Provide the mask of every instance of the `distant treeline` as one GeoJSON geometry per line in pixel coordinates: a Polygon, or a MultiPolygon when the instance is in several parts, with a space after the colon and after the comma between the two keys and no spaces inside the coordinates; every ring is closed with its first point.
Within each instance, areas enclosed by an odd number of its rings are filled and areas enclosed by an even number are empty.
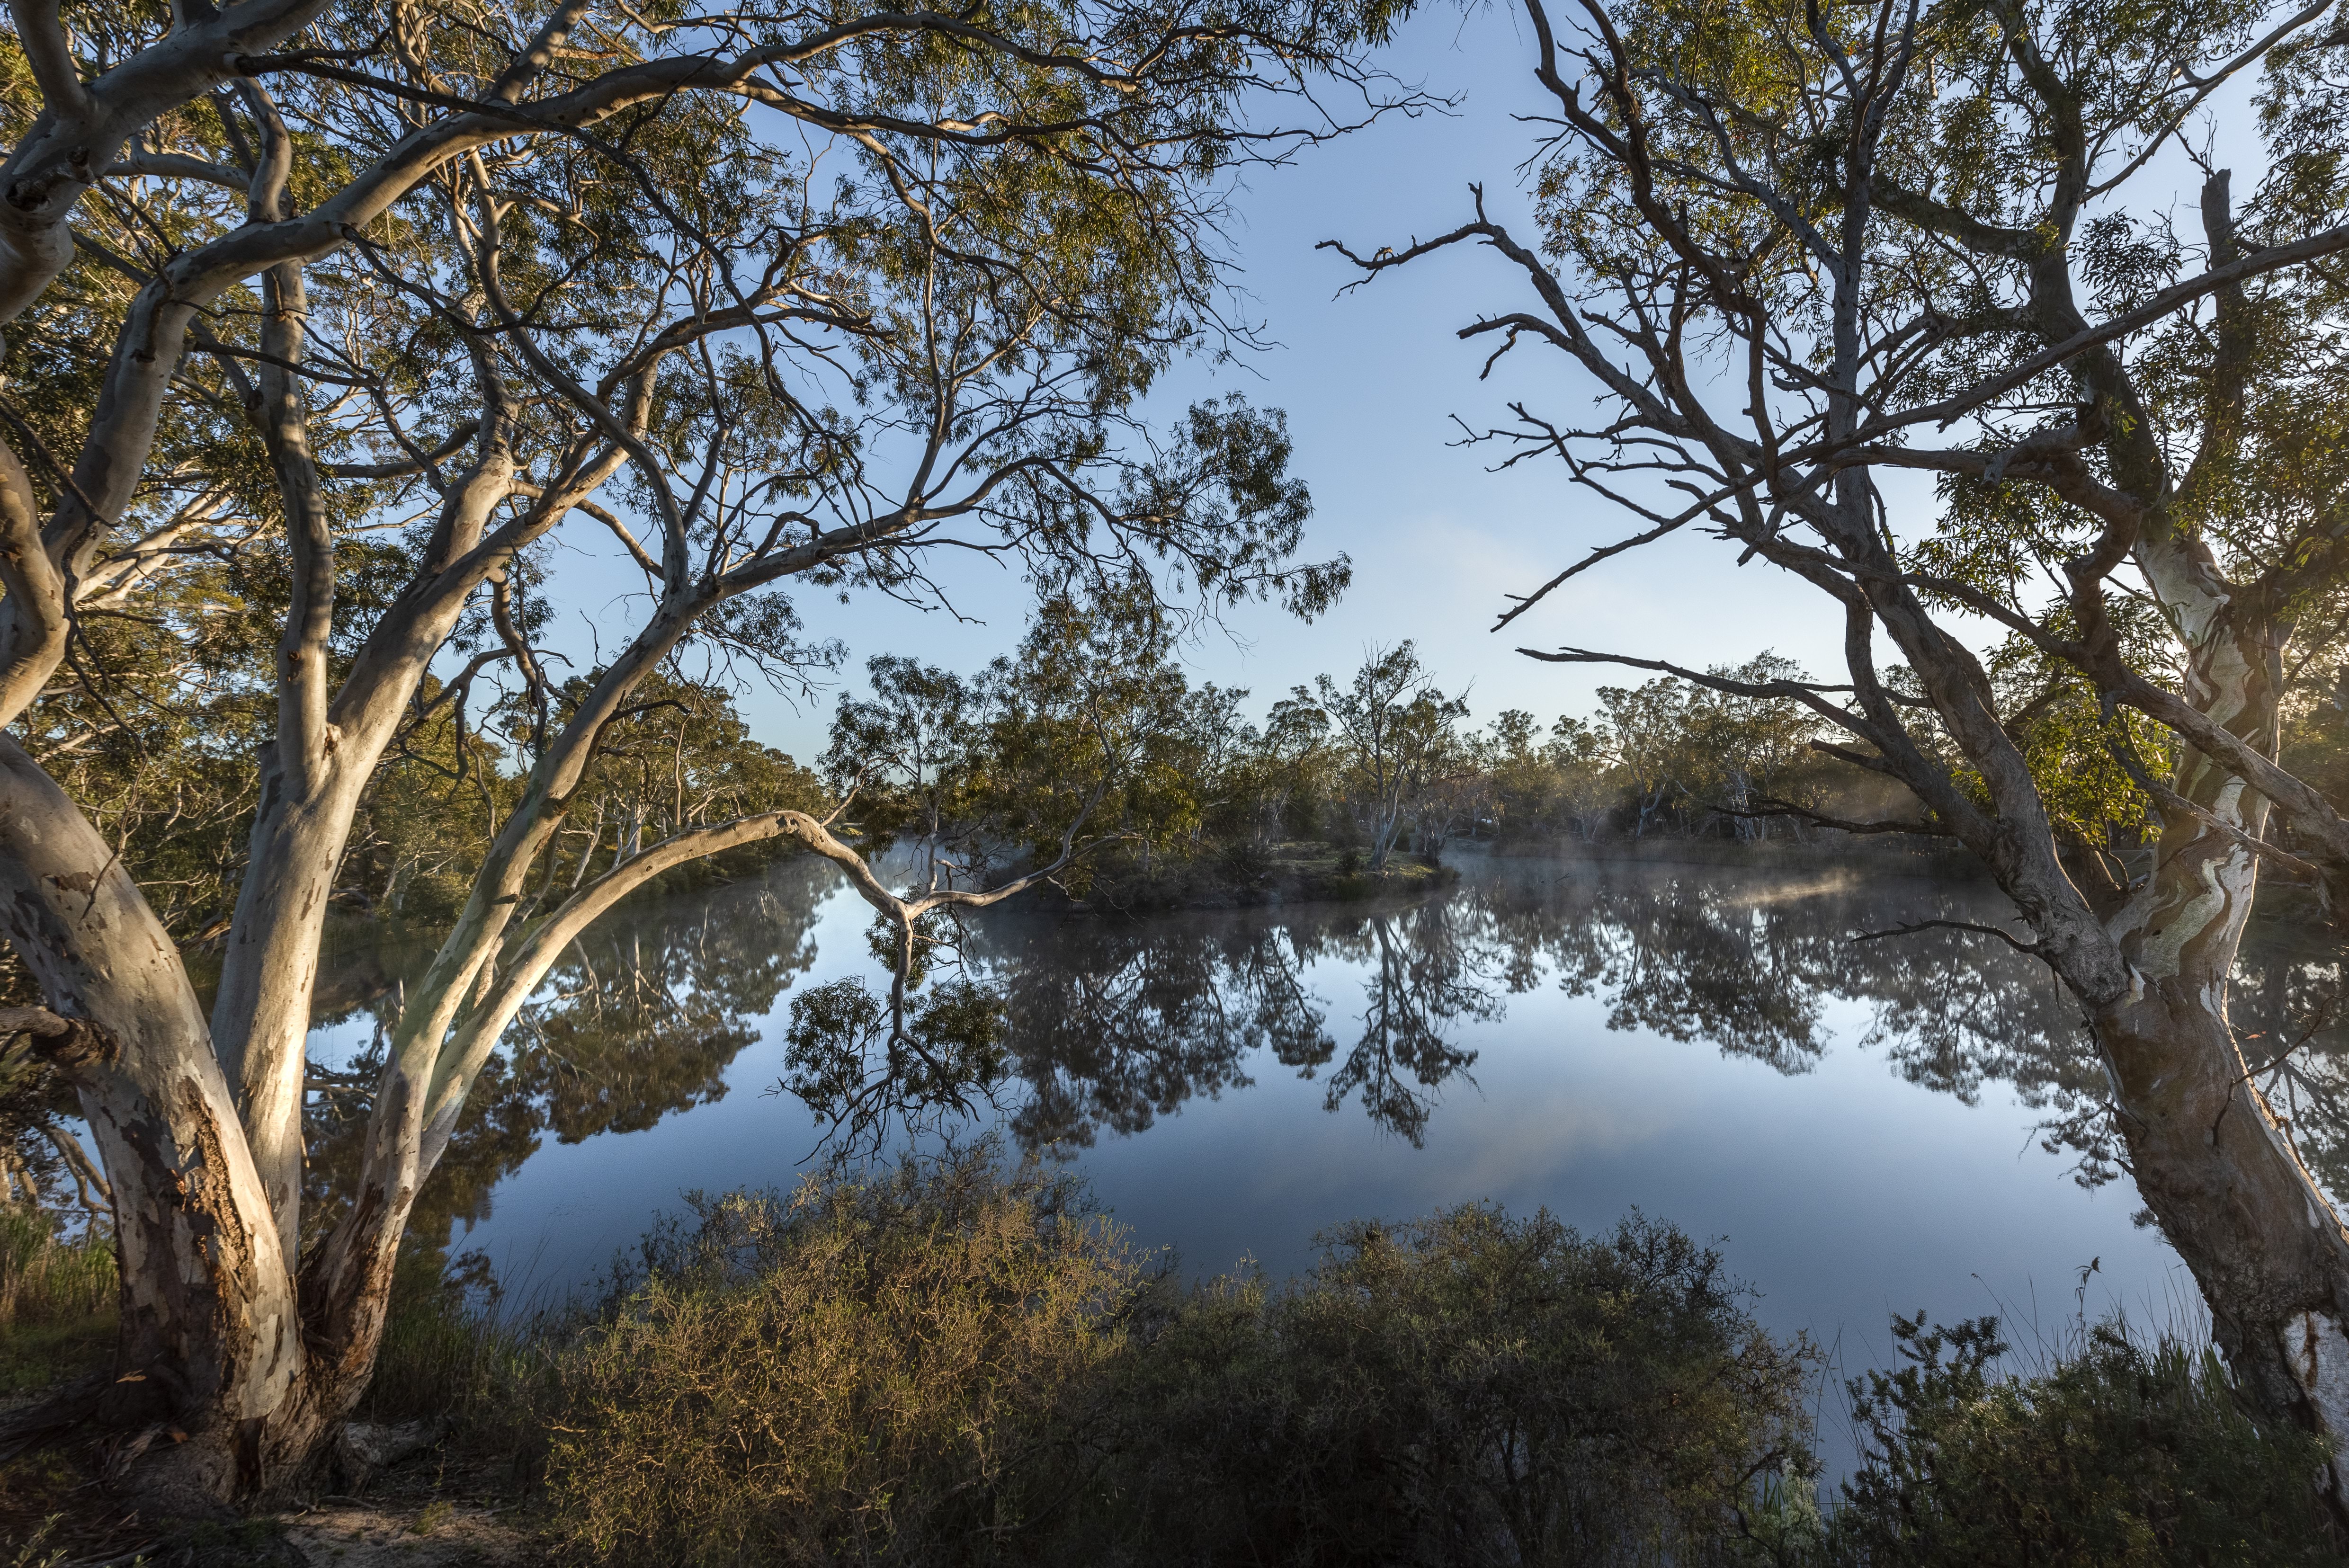
{"type": "MultiPolygon", "coordinates": [[[[1526,709],[1506,709],[1479,726],[1464,696],[1449,696],[1410,641],[1371,652],[1350,674],[1296,686],[1248,718],[1249,690],[1190,684],[1152,606],[1065,594],[1047,597],[1019,649],[969,678],[899,655],[869,661],[870,696],[841,700],[821,772],[862,830],[880,840],[912,836],[962,870],[983,870],[989,858],[1049,862],[1089,843],[1068,880],[1164,876],[1173,866],[1226,862],[1246,872],[1278,847],[1310,841],[1350,852],[1374,875],[1400,851],[1433,858],[1455,841],[1601,843],[1667,839],[1847,841],[1850,834],[1939,833],[1932,813],[1822,712],[1849,698],[1780,656],[1598,689],[1595,711],[1544,723],[1526,709]]],[[[2160,815],[2130,769],[2168,743],[2148,730],[2121,747],[2095,692],[2068,675],[2002,665],[1995,673],[2010,727],[2048,796],[2064,855],[2125,865],[2160,829],[2160,815]]],[[[2349,789],[2349,665],[2333,701],[2302,705],[2286,716],[2283,755],[2305,777],[2349,789]]],[[[1887,673],[1889,700],[1919,707],[1896,669],[1887,673]]]]}
{"type": "MultiPolygon", "coordinates": [[[[1879,819],[1890,794],[1869,775],[1814,748],[1821,722],[1795,700],[1725,695],[1669,677],[1599,691],[1598,712],[1548,724],[1515,708],[1476,726],[1465,699],[1446,695],[1409,641],[1371,654],[1346,677],[1322,676],[1275,700],[1259,724],[1242,712],[1249,691],[1189,683],[1163,629],[1137,608],[1060,598],[1048,601],[1019,650],[970,678],[900,655],[869,661],[870,696],[841,700],[823,769],[864,830],[933,843],[958,866],[1011,853],[1050,861],[1081,840],[1093,844],[1092,866],[1153,870],[1205,855],[1240,859],[1282,843],[1313,840],[1355,851],[1372,873],[1401,851],[1433,857],[1453,841],[1816,838],[1821,820],[1879,819]]],[[[1726,674],[1754,686],[1798,675],[1790,662],[1767,655],[1726,674]]]]}

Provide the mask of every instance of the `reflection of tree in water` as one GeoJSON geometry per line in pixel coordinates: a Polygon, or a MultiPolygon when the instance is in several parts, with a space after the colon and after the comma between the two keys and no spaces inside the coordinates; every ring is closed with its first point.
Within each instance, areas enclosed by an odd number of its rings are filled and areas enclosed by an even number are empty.
{"type": "MultiPolygon", "coordinates": [[[[2122,1170],[2104,1120],[2104,1076],[2073,1010],[2036,960],[1964,923],[1997,924],[2002,900],[1983,885],[1853,874],[1808,878],[1718,868],[1569,865],[1497,861],[1448,894],[1402,909],[1315,907],[1103,921],[1007,912],[972,922],[961,951],[968,976],[1000,997],[1019,1142],[1031,1149],[1090,1145],[1100,1130],[1137,1133],[1195,1098],[1248,1087],[1253,1060],[1323,1080],[1331,1109],[1353,1099],[1381,1123],[1417,1141],[1443,1089],[1474,1065],[1464,1031],[1500,1019],[1508,996],[1548,984],[1602,1001],[1609,1027],[1713,1045],[1789,1073],[1806,1072],[1825,1048],[1827,1005],[1857,1002],[1872,1015],[1866,1038],[1909,1081],[1972,1103],[1991,1082],[2009,1084],[2092,1181],[2122,1170]],[[1307,983],[1312,966],[1334,962],[1361,972],[1353,1028],[1332,1024],[1339,1004],[1307,983]]],[[[561,1142],[641,1128],[724,1093],[723,1074],[792,978],[812,964],[814,912],[833,885],[829,866],[794,860],[752,882],[628,912],[567,954],[474,1094],[415,1231],[429,1241],[487,1215],[490,1190],[553,1135],[561,1142]]],[[[2341,962],[2283,929],[2255,932],[2233,1000],[2248,1063],[2262,1072],[2311,1165],[2335,1193],[2349,1191],[2349,1048],[2341,962]]],[[[310,1116],[312,1213],[326,1216],[350,1175],[376,1067],[371,1055],[325,1081],[310,1116]]],[[[392,1016],[398,966],[368,954],[321,979],[343,1009],[392,1016]]]]}
{"type": "Polygon", "coordinates": [[[1849,876],[1796,881],[1712,868],[1665,874],[1613,867],[1574,884],[1532,920],[1555,919],[1563,927],[1546,940],[1568,992],[1606,995],[1611,1027],[1644,1029],[1678,1041],[1705,1041],[1792,1074],[1808,1071],[1825,1048],[1821,1020],[1830,1000],[1869,1004],[1876,1016],[1864,1043],[1882,1049],[1910,1081],[1973,1102],[1985,1078],[2013,1082],[2033,1105],[2087,1087],[2076,1021],[2042,965],[1985,933],[1959,926],[1996,923],[1998,895],[1978,884],[1849,876]]]}
{"type": "Polygon", "coordinates": [[[1164,922],[1048,922],[1030,918],[986,922],[968,943],[966,956],[975,978],[996,988],[1003,998],[1016,1073],[1027,1088],[1014,1124],[1023,1146],[1090,1145],[1101,1126],[1121,1134],[1141,1131],[1192,1097],[1249,1085],[1243,1060],[1263,1049],[1285,1066],[1309,1068],[1332,1054],[1322,1013],[1300,980],[1304,965],[1288,931],[1265,922],[1238,923],[1187,918],[1164,922]]]}
{"type": "MultiPolygon", "coordinates": [[[[1609,1027],[1707,1043],[1792,1074],[1806,1071],[1825,1049],[1827,1006],[1857,1002],[1873,1016],[1863,1039],[1912,1083],[1971,1102],[1998,1081],[2042,1117],[2044,1141],[2078,1156],[2084,1181],[2119,1172],[2104,1119],[2105,1076],[2071,1006],[2040,963],[1975,926],[1998,924],[2004,902],[1986,884],[1849,872],[1799,877],[1718,867],[1571,866],[1500,861],[1448,895],[1401,911],[1290,910],[1112,923],[1024,919],[983,923],[970,945],[974,972],[1007,997],[1014,1071],[1027,1092],[1016,1123],[1028,1145],[1089,1143],[1098,1129],[1136,1132],[1193,1097],[1246,1086],[1255,1051],[1308,1077],[1328,1069],[1330,1105],[1358,1098],[1373,1117],[1416,1140],[1440,1088],[1474,1061],[1462,1031],[1500,1017],[1505,997],[1555,978],[1568,994],[1601,998],[1609,1027]],[[1307,987],[1305,969],[1330,959],[1364,969],[1360,1036],[1340,1062],[1327,1003],[1307,987]]],[[[2248,1061],[2257,1068],[2295,1039],[2304,1043],[2271,1074],[2299,1122],[2305,1154],[2338,1191],[2349,1169],[2349,1061],[2336,1021],[2339,965],[2255,942],[2237,996],[2248,1061]]]]}
{"type": "Polygon", "coordinates": [[[2349,975],[2336,946],[2303,922],[2277,921],[2271,931],[2254,926],[2254,939],[2246,947],[2233,1014],[2245,1057],[2306,1162],[2338,1204],[2349,1191],[2349,975]]]}
{"type": "Polygon", "coordinates": [[[1375,1120],[1416,1141],[1438,1091],[1475,1060],[1452,1037],[1461,1024],[1497,1018],[1505,967],[1469,903],[1440,899],[1399,911],[1235,912],[1143,921],[1046,920],[1029,915],[977,922],[964,954],[973,975],[1004,998],[1012,1074],[1021,1084],[1013,1129],[1025,1148],[1089,1146],[1102,1128],[1123,1135],[1143,1130],[1191,1099],[1250,1085],[1246,1061],[1259,1051],[1306,1078],[1328,1072],[1326,1101],[1332,1109],[1358,1098],[1375,1120]],[[1342,1058],[1327,1022],[1328,1002],[1305,985],[1306,968],[1323,960],[1359,964],[1365,969],[1360,1033],[1342,1058]]]}
{"type": "MultiPolygon", "coordinates": [[[[1818,1025],[1828,1000],[1861,1002],[1874,1016],[1861,1046],[1879,1049],[1908,1080],[1974,1104],[1987,1083],[2002,1082],[2040,1116],[2044,1144],[2076,1156],[2084,1183],[2106,1181],[2126,1171],[2106,1118],[2106,1077],[2075,1007],[2039,961],[1975,926],[2000,925],[2005,901],[1983,883],[1848,874],[1804,882],[1714,868],[1666,872],[1625,866],[1566,873],[1547,866],[1537,874],[1503,874],[1464,894],[1485,902],[1521,954],[1540,948],[1569,993],[1603,995],[1611,1027],[1641,1027],[1677,1040],[1702,1039],[1792,1073],[1805,1070],[1824,1047],[1818,1025]]],[[[2278,918],[2254,929],[2230,1005],[2246,1058],[2292,1121],[2303,1156],[2334,1193],[2349,1192],[2349,1021],[2341,965],[2319,945],[2297,946],[2292,922],[2278,918]]]]}
{"type": "MultiPolygon", "coordinates": [[[[452,1219],[471,1225],[488,1216],[490,1190],[535,1151],[547,1133],[568,1144],[601,1132],[643,1130],[667,1115],[723,1097],[723,1075],[791,981],[812,964],[815,909],[837,878],[829,867],[809,859],[787,861],[752,881],[625,909],[573,946],[516,1023],[476,1088],[410,1230],[429,1244],[442,1236],[452,1219]]],[[[399,991],[393,979],[357,1004],[378,1018],[376,1043],[346,1070],[312,1073],[318,1088],[308,1115],[308,1211],[324,1226],[352,1185],[372,1087],[399,991]]],[[[364,971],[376,962],[367,954],[353,966],[364,971]]]]}
{"type": "Polygon", "coordinates": [[[1547,954],[1568,995],[1603,995],[1613,1030],[1643,1029],[1677,1041],[1710,1040],[1791,1073],[1806,1071],[1822,1048],[1818,1035],[1823,958],[1811,920],[1791,911],[1790,902],[1739,896],[1745,890],[1705,873],[1557,876],[1553,869],[1547,896],[1520,876],[1480,890],[1514,944],[1547,954]]]}
{"type": "Polygon", "coordinates": [[[1330,945],[1349,958],[1368,959],[1361,1037],[1330,1078],[1324,1103],[1333,1111],[1353,1094],[1375,1120],[1419,1144],[1441,1087],[1456,1075],[1464,1077],[1476,1054],[1455,1044],[1452,1034],[1462,1023],[1496,1021],[1506,1009],[1494,986],[1504,971],[1490,938],[1489,923],[1469,903],[1446,897],[1393,913],[1372,913],[1333,934],[1330,945]]]}
{"type": "Polygon", "coordinates": [[[1859,1002],[1874,1015],[1861,1046],[1878,1048],[1908,1080],[1973,1104],[1986,1080],[2004,1081],[2093,1167],[2105,1158],[2092,1134],[2105,1079],[2073,1010],[2042,964],[1975,926],[1996,924],[2005,901],[1983,883],[1848,872],[1797,877],[1717,867],[1661,869],[1623,865],[1501,879],[1482,890],[1517,944],[1544,951],[1569,994],[1603,996],[1610,1026],[1710,1044],[1793,1075],[1808,1071],[1825,1049],[1824,1016],[1829,1002],[1859,1002]]]}

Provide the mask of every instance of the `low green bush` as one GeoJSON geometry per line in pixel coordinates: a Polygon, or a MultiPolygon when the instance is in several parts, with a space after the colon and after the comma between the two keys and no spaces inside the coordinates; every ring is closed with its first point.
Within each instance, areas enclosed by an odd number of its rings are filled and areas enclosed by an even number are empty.
{"type": "Polygon", "coordinates": [[[1670,1226],[1635,1216],[1608,1237],[1584,1237],[1545,1213],[1514,1221],[1495,1208],[1470,1204],[1406,1225],[1350,1224],[1324,1239],[1324,1261],[1307,1279],[1273,1290],[1259,1280],[1221,1283],[1184,1298],[1129,1364],[1119,1406],[1124,1423],[1107,1477],[1122,1491],[1098,1517],[1122,1535],[1110,1553],[1138,1563],[1330,1564],[1702,1564],[1737,1557],[1758,1476],[1807,1471],[1804,1398],[1814,1357],[1806,1344],[1776,1342],[1754,1324],[1716,1255],[1670,1226]]]}
{"type": "Polygon", "coordinates": [[[1996,1368],[2006,1351],[1992,1318],[1928,1329],[1923,1315],[1893,1321],[1903,1366],[1857,1379],[1850,1389],[1864,1454],[1835,1514],[1826,1560],[1842,1568],[1975,1568],[1976,1564],[2030,1563],[2053,1568],[2266,1568],[2343,1563],[2311,1483],[2326,1459],[2323,1442],[2306,1431],[2259,1426],[2242,1410],[2216,1352],[2169,1335],[2143,1339],[2116,1321],[2095,1326],[2036,1376],[2002,1376],[1996,1368]]]}

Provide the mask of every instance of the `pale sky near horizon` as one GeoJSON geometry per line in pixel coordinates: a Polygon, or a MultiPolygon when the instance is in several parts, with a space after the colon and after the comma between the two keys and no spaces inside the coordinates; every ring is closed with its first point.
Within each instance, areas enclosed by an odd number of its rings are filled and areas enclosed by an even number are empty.
{"type": "MultiPolygon", "coordinates": [[[[1192,678],[1251,688],[1250,716],[1319,672],[1344,676],[1370,647],[1412,639],[1447,693],[1467,692],[1475,724],[1517,707],[1543,719],[1591,710],[1596,687],[1649,678],[1638,671],[1537,663],[1514,650],[1568,644],[1703,667],[1775,651],[1832,680],[1840,667],[1840,613],[1822,595],[1757,561],[1739,570],[1734,549],[1692,531],[1587,573],[1497,635],[1489,631],[1498,611],[1587,551],[1644,526],[1568,480],[1555,459],[1494,474],[1492,449],[1459,449],[1454,416],[1479,427],[1503,421],[1512,397],[1568,420],[1588,413],[1593,385],[1555,351],[1527,344],[1479,382],[1491,338],[1464,344],[1454,334],[1479,315],[1523,307],[1532,295],[1496,253],[1468,244],[1381,275],[1373,285],[1340,296],[1353,269],[1315,242],[1341,238],[1361,253],[1449,231],[1473,216],[1468,184],[1482,182],[1491,214],[1530,240],[1534,232],[1518,170],[1538,130],[1512,116],[1541,111],[1527,35],[1513,9],[1423,10],[1381,60],[1401,80],[1459,100],[1454,114],[1397,117],[1300,154],[1291,167],[1254,172],[1238,197],[1229,248],[1268,346],[1226,366],[1180,365],[1153,397],[1163,418],[1230,389],[1288,414],[1296,471],[1309,483],[1315,504],[1303,554],[1351,556],[1354,583],[1333,612],[1308,626],[1267,605],[1238,610],[1185,650],[1192,678]]],[[[966,559],[943,578],[968,623],[861,594],[848,606],[810,593],[794,595],[812,636],[841,638],[850,658],[828,690],[793,704],[758,686],[741,698],[760,738],[809,760],[818,753],[840,688],[860,689],[866,657],[894,651],[969,673],[1017,643],[1030,599],[1016,571],[966,559]]],[[[1930,508],[1930,484],[1912,483],[1892,493],[1897,529],[1904,509],[1930,508]]],[[[2139,181],[2191,219],[2191,197],[2176,179],[2139,181]]]]}

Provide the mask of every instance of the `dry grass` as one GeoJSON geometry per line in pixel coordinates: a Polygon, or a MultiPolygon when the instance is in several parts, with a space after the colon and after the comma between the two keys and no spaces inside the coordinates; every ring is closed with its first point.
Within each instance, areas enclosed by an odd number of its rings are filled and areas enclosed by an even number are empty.
{"type": "Polygon", "coordinates": [[[118,1314],[118,1274],[112,1241],[101,1233],[73,1239],[63,1235],[52,1216],[25,1208],[0,1208],[0,1401],[36,1391],[101,1363],[113,1345],[118,1314]]]}

